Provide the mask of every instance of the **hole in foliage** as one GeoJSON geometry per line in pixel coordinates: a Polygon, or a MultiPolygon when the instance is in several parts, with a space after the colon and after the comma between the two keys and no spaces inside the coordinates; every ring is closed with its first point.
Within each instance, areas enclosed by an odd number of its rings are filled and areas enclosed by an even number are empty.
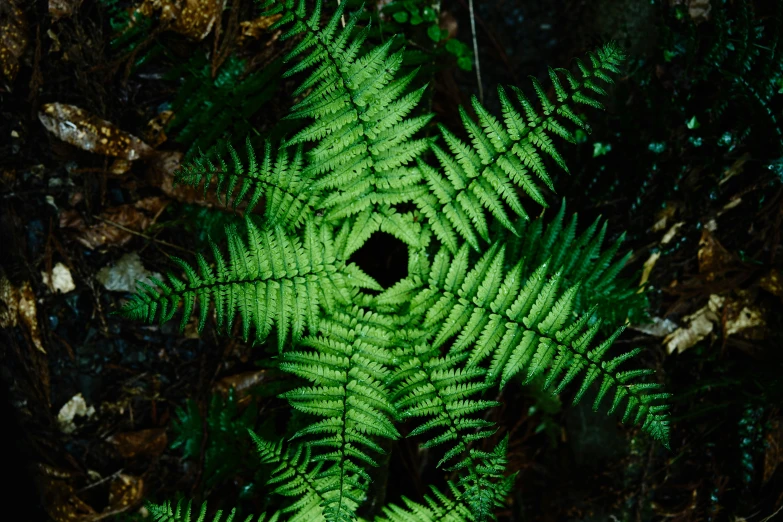
{"type": "Polygon", "coordinates": [[[387,288],[404,278],[407,274],[408,253],[406,244],[393,236],[382,232],[377,232],[372,235],[361,248],[352,254],[350,261],[354,262],[367,274],[375,279],[382,287],[387,288]]]}

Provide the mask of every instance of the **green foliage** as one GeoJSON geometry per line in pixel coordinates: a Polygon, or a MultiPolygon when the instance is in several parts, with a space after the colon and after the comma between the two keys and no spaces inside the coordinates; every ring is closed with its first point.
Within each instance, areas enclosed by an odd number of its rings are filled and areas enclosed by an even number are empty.
{"type": "Polygon", "coordinates": [[[367,495],[373,471],[391,441],[401,436],[396,424],[411,419],[415,424],[408,437],[426,436],[422,446],[443,451],[440,463],[457,474],[450,498],[438,493],[424,505],[406,501],[407,509],[392,507],[383,510],[389,520],[488,520],[507,495],[514,476],[505,477],[507,440],[488,452],[483,445],[497,429],[484,414],[499,403],[489,398],[518,376],[526,383],[543,377],[545,388],[558,392],[575,381],[577,402],[594,382],[599,387],[595,408],[611,393],[612,407],[662,443],[668,444],[667,395],[644,379],[652,370],[618,370],[638,349],[613,357],[607,353],[622,328],[603,338],[598,305],[621,308],[634,301],[631,283],[616,278],[626,259],[614,260],[622,237],[602,251],[607,226],[597,221],[578,236],[576,216],[564,227],[565,205],[546,228],[540,219],[530,223],[521,201],[528,197],[545,208],[553,184],[548,162],[567,168],[552,139],[576,140],[574,130],[589,130],[575,106],[603,107],[597,100],[624,58],[618,47],[609,43],[576,64],[579,71],[549,70],[556,100],[550,100],[542,84],[533,79],[538,108],[517,88],[499,90],[502,113],[500,120],[473,99],[477,122],[460,108],[467,142],[440,125],[444,147],[419,136],[432,117],[417,108],[424,89],[411,89],[415,73],[401,73],[402,51],[391,51],[392,41],[367,49],[367,30],[358,27],[359,14],[345,15],[343,2],[321,27],[321,2],[308,14],[303,0],[269,1],[270,13],[282,15],[274,28],[284,28],[282,39],[299,37],[285,61],[297,60],[284,76],[305,73],[288,119],[302,120],[303,128],[279,146],[266,145],[262,155],[248,141],[243,158],[230,146],[224,154],[203,156],[179,172],[180,181],[213,189],[221,198],[248,213],[263,208],[263,218],[245,217],[244,234],[235,225],[227,228],[228,257],[211,241],[213,263],[197,254],[197,267],[174,258],[185,277],[169,273],[167,282],[144,283],[119,313],[136,320],[166,322],[182,307],[182,329],[198,305],[199,331],[206,326],[213,308],[218,331],[228,335],[239,322],[243,339],[261,343],[276,332],[279,368],[304,382],[281,395],[298,412],[312,418],[291,439],[289,448],[251,434],[263,462],[275,466],[269,485],[292,502],[283,510],[292,520],[352,521],[367,495]],[[386,290],[348,259],[377,231],[389,232],[409,246],[408,276],[386,290]]]}
{"type": "MultiPolygon", "coordinates": [[[[207,516],[207,506],[206,502],[202,503],[201,507],[199,512],[191,511],[192,502],[188,502],[186,506],[183,506],[183,501],[179,501],[175,509],[169,502],[159,505],[151,503],[146,504],[148,509],[154,522],[239,522],[239,518],[235,520],[236,509],[232,510],[225,519],[222,517],[223,512],[219,510],[211,518],[207,516]]],[[[250,516],[244,519],[244,522],[277,522],[280,516],[276,513],[268,518],[263,514],[258,517],[250,516]]]]}
{"type": "Polygon", "coordinates": [[[201,413],[195,401],[189,399],[184,408],[178,408],[176,412],[177,419],[171,424],[176,437],[170,446],[174,449],[181,448],[183,459],[199,462],[203,450],[203,474],[206,487],[210,488],[224,480],[240,468],[252,467],[252,463],[247,460],[250,445],[247,436],[247,430],[255,426],[256,420],[256,410],[252,407],[246,408],[240,413],[234,391],[230,389],[228,396],[224,399],[220,394],[214,394],[209,404],[206,419],[201,413]]]}
{"type": "Polygon", "coordinates": [[[198,151],[209,149],[220,140],[230,135],[245,136],[252,130],[251,119],[272,96],[277,88],[282,62],[276,59],[262,69],[246,74],[247,63],[232,54],[222,65],[213,79],[211,65],[204,54],[196,53],[189,61],[171,71],[169,78],[182,80],[172,104],[174,117],[166,130],[174,134],[176,141],[188,147],[185,159],[192,159],[198,151]]]}

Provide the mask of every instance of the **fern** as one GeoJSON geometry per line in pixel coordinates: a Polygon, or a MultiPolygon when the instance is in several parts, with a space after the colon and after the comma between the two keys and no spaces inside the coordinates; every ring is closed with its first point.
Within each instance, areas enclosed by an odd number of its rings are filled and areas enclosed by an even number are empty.
{"type": "MultiPolygon", "coordinates": [[[[235,521],[235,515],[236,511],[234,508],[228,515],[226,519],[222,518],[223,512],[218,510],[212,518],[206,517],[207,507],[206,502],[202,503],[199,513],[191,512],[191,506],[192,502],[188,502],[186,506],[183,506],[183,501],[179,501],[175,509],[169,501],[159,505],[151,503],[147,503],[147,507],[154,522],[239,522],[239,518],[235,521]]],[[[251,515],[244,519],[244,522],[278,522],[280,516],[276,513],[267,519],[266,514],[261,515],[257,518],[251,515]]]]}
{"type": "Polygon", "coordinates": [[[385,453],[380,445],[372,439],[378,437],[397,439],[399,434],[392,421],[396,412],[385,385],[390,373],[388,368],[393,362],[391,348],[394,339],[387,328],[377,328],[367,323],[380,319],[372,314],[366,315],[356,308],[347,313],[337,312],[320,323],[321,336],[305,339],[302,344],[313,351],[297,351],[285,353],[280,364],[281,369],[311,381],[313,386],[298,388],[283,394],[295,409],[324,418],[300,431],[293,437],[309,436],[315,438],[308,443],[313,447],[326,448],[326,452],[317,455],[313,458],[333,464],[317,476],[332,479],[316,488],[324,499],[324,514],[328,520],[352,520],[355,507],[362,499],[352,491],[365,490],[370,478],[363,466],[378,466],[368,452],[385,453]]]}
{"type": "Polygon", "coordinates": [[[311,180],[302,176],[302,148],[297,146],[292,159],[284,146],[280,148],[275,159],[272,154],[271,143],[266,142],[260,165],[257,159],[255,150],[248,137],[245,148],[246,162],[243,162],[238,153],[230,143],[225,144],[228,157],[218,155],[215,166],[209,154],[203,154],[190,163],[183,166],[177,173],[176,182],[198,187],[202,184],[205,196],[213,180],[218,199],[223,198],[224,203],[228,208],[230,200],[234,209],[245,203],[244,214],[250,214],[263,199],[265,203],[264,216],[264,227],[272,227],[279,225],[290,228],[296,228],[302,224],[307,216],[312,214],[317,200],[315,193],[311,189],[311,180]]]}
{"type": "MultiPolygon", "coordinates": [[[[425,504],[418,503],[403,497],[405,507],[393,505],[382,508],[386,517],[377,517],[374,522],[465,522],[473,520],[473,516],[469,508],[462,502],[449,497],[434,487],[431,487],[433,496],[424,496],[425,504]]],[[[452,497],[458,497],[460,493],[459,489],[449,481],[448,485],[452,497]]]]}
{"type": "Polygon", "coordinates": [[[572,109],[571,102],[599,108],[604,107],[593,96],[607,94],[599,83],[613,83],[607,73],[617,73],[624,56],[616,45],[610,44],[589,55],[589,67],[577,60],[580,72],[576,75],[564,69],[549,70],[557,101],[550,101],[538,80],[533,78],[533,86],[541,107],[538,111],[521,90],[511,87],[522,112],[516,107],[502,87],[498,90],[503,116],[503,123],[489,113],[474,96],[472,105],[478,117],[478,122],[473,121],[464,109],[460,109],[460,114],[471,143],[467,144],[444,127],[439,126],[449,151],[433,144],[432,149],[442,168],[442,173],[420,161],[420,169],[431,191],[416,199],[416,203],[431,224],[438,239],[453,251],[457,251],[457,236],[462,236],[475,250],[480,250],[478,238],[489,241],[489,230],[485,211],[510,231],[514,229],[505,207],[527,220],[527,214],[514,189],[518,186],[539,205],[546,207],[544,195],[534,177],[553,191],[553,183],[541,154],[548,155],[567,172],[565,161],[552,142],[552,136],[558,136],[570,142],[575,142],[573,132],[567,128],[568,122],[584,130],[590,129],[572,109]],[[565,85],[558,74],[566,79],[565,85]]]}
{"type": "Polygon", "coordinates": [[[319,29],[321,0],[308,18],[304,1],[287,0],[275,4],[269,14],[283,13],[275,27],[292,24],[282,38],[301,35],[302,39],[287,56],[286,62],[300,56],[302,60],[286,72],[285,76],[311,71],[293,95],[305,94],[303,99],[292,108],[288,118],[310,119],[315,121],[286,141],[286,145],[313,143],[314,147],[309,152],[305,175],[319,178],[315,188],[331,191],[321,202],[328,220],[338,220],[375,207],[384,207],[408,200],[420,191],[417,172],[406,167],[428,148],[427,139],[410,139],[430,121],[431,115],[408,117],[417,105],[423,93],[423,89],[405,93],[416,72],[395,79],[402,62],[402,52],[389,54],[390,41],[361,55],[361,48],[367,36],[366,29],[353,34],[359,18],[358,12],[348,16],[344,29],[338,30],[345,4],[341,4],[323,28],[319,29]]]}
{"type": "Polygon", "coordinates": [[[274,465],[270,482],[275,492],[292,500],[283,511],[293,520],[353,521],[367,494],[372,472],[391,441],[399,438],[398,421],[414,421],[411,437],[424,436],[423,447],[439,447],[444,452],[439,464],[456,473],[452,499],[438,493],[424,505],[406,501],[408,508],[385,508],[389,520],[488,520],[507,494],[514,476],[506,476],[506,440],[488,452],[480,447],[496,430],[484,415],[499,402],[490,398],[519,375],[524,383],[544,376],[544,387],[557,392],[577,381],[576,402],[593,383],[599,384],[595,407],[613,392],[611,411],[618,410],[662,443],[668,444],[667,395],[644,379],[651,370],[619,371],[619,365],[637,354],[637,350],[609,358],[608,350],[622,329],[602,339],[596,303],[629,303],[630,284],[616,278],[626,258],[615,259],[621,240],[602,250],[606,229],[598,220],[578,236],[575,216],[564,226],[565,204],[550,225],[528,221],[520,193],[544,206],[554,183],[547,164],[551,160],[567,171],[553,136],[574,142],[573,128],[588,128],[572,106],[579,104],[600,108],[596,95],[602,95],[624,56],[612,43],[588,55],[589,65],[577,60],[578,73],[550,69],[555,101],[533,80],[539,109],[518,89],[499,90],[503,118],[496,118],[474,99],[477,122],[460,110],[469,144],[441,126],[442,147],[419,135],[432,117],[416,111],[424,89],[410,89],[415,73],[401,75],[402,50],[392,51],[391,41],[369,48],[357,14],[344,17],[344,1],[321,27],[321,2],[308,14],[303,0],[268,1],[269,13],[281,15],[276,27],[287,27],[282,38],[299,38],[285,61],[298,60],[284,75],[307,73],[294,94],[299,98],[287,118],[304,121],[304,127],[274,150],[270,144],[259,154],[248,141],[243,156],[229,145],[223,154],[207,153],[182,169],[178,180],[196,186],[213,187],[219,198],[246,212],[244,232],[232,225],[226,232],[227,256],[211,241],[213,264],[198,254],[195,266],[174,258],[183,275],[143,285],[119,313],[149,322],[170,320],[181,307],[183,329],[198,304],[198,327],[203,330],[213,308],[218,331],[229,334],[241,322],[242,339],[262,343],[275,331],[279,355],[275,364],[305,383],[281,395],[297,411],[315,418],[294,434],[287,449],[251,434],[263,462],[274,465]],[[386,290],[348,259],[377,231],[388,232],[409,245],[408,277],[386,290]],[[257,225],[248,215],[263,203],[264,218],[257,225]],[[428,152],[438,161],[438,169],[429,163],[428,152]]]}
{"type": "Polygon", "coordinates": [[[152,323],[157,319],[162,323],[171,319],[182,304],[183,310],[180,328],[184,329],[197,303],[199,307],[198,331],[205,327],[210,303],[214,303],[218,329],[229,332],[237,316],[241,317],[243,338],[248,341],[251,328],[255,330],[255,339],[260,342],[268,336],[273,326],[277,329],[279,350],[281,351],[290,334],[295,343],[307,329],[317,328],[321,306],[329,309],[337,303],[349,304],[353,291],[363,284],[361,271],[354,265],[347,265],[337,258],[330,229],[310,221],[305,224],[302,240],[295,236],[291,237],[279,226],[269,230],[260,230],[250,220],[246,220],[247,243],[241,238],[236,228],[229,228],[226,232],[229,251],[228,263],[216,244],[211,243],[216,268],[212,268],[201,253],[197,257],[198,270],[178,257],[172,259],[185,273],[185,280],[168,273],[169,284],[153,278],[155,287],[139,282],[139,291],[119,312],[127,317],[152,323]]]}

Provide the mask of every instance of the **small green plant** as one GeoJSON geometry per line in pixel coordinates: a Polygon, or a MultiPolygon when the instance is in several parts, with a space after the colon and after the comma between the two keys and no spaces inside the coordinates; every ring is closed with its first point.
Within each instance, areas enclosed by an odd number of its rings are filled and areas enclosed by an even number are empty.
{"type": "MultiPolygon", "coordinates": [[[[144,283],[119,313],[135,320],[167,322],[180,310],[182,328],[197,311],[199,332],[215,319],[217,330],[262,345],[275,333],[278,368],[297,378],[297,386],[280,395],[309,420],[288,441],[269,441],[250,432],[262,463],[273,466],[269,485],[284,498],[279,516],[289,521],[355,521],[389,442],[401,437],[400,425],[438,456],[438,466],[456,474],[446,493],[434,489],[432,498],[385,507],[379,521],[490,520],[512,487],[514,474],[506,476],[506,439],[491,447],[487,442],[498,429],[484,414],[499,403],[500,393],[512,380],[542,383],[541,388],[558,393],[575,382],[575,403],[596,383],[595,409],[605,402],[662,444],[668,444],[667,394],[648,378],[652,369],[620,370],[639,350],[612,356],[608,353],[623,326],[603,333],[602,324],[624,322],[636,291],[617,277],[625,261],[615,259],[621,238],[602,251],[607,226],[598,221],[578,234],[576,216],[565,219],[565,204],[552,222],[530,221],[527,207],[545,207],[554,186],[550,162],[568,171],[554,140],[576,141],[575,129],[589,130],[576,107],[602,108],[599,101],[625,57],[615,44],[604,45],[571,70],[549,69],[554,99],[533,79],[534,102],[519,88],[499,89],[500,119],[473,98],[476,119],[460,108],[466,140],[440,125],[437,138],[423,136],[433,117],[417,107],[425,88],[410,88],[416,72],[400,74],[404,50],[392,51],[392,40],[378,46],[365,46],[368,30],[359,26],[359,13],[344,17],[345,2],[322,25],[322,2],[308,13],[303,0],[281,0],[268,3],[285,38],[298,37],[286,60],[293,63],[284,76],[303,75],[288,118],[304,121],[300,130],[281,144],[258,150],[248,141],[242,151],[228,146],[225,154],[201,156],[178,173],[180,182],[213,190],[227,203],[264,216],[226,230],[227,255],[211,241],[212,261],[198,253],[195,265],[173,258],[183,275],[169,273],[167,282],[144,283]],[[385,289],[352,260],[352,256],[377,232],[388,233],[408,247],[407,276],[385,289]],[[623,310],[606,322],[599,312],[607,307],[623,310]]],[[[190,507],[150,506],[155,521],[190,521],[190,507]]]]}

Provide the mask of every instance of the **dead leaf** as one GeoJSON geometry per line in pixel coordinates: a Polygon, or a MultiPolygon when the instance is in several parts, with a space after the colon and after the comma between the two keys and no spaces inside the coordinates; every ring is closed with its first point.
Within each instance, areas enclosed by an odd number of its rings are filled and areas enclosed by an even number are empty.
{"type": "Polygon", "coordinates": [[[197,41],[203,40],[211,31],[216,21],[220,19],[226,0],[145,0],[133,10],[133,14],[138,13],[147,18],[152,17],[157,11],[159,19],[166,29],[183,35],[197,41]]]}
{"type": "Polygon", "coordinates": [[[88,406],[84,398],[81,393],[77,393],[66,403],[62,406],[57,416],[57,422],[60,429],[63,433],[68,434],[75,432],[77,427],[74,421],[76,417],[85,417],[88,421],[95,413],[95,408],[92,406],[88,406]]]}
{"type": "Polygon", "coordinates": [[[39,488],[42,493],[42,501],[44,508],[50,517],[56,522],[90,522],[97,515],[96,511],[88,504],[79,498],[74,487],[58,470],[43,465],[39,466],[43,472],[38,478],[39,488]]]}
{"type": "Polygon", "coordinates": [[[136,291],[137,281],[142,281],[148,284],[152,284],[151,277],[161,280],[162,276],[158,273],[153,273],[144,268],[138,252],[125,253],[115,264],[107,265],[100,269],[96,275],[96,280],[102,284],[108,291],[127,292],[132,292],[136,291]]]}
{"type": "Polygon", "coordinates": [[[59,262],[52,268],[51,277],[47,271],[41,271],[43,282],[50,288],[52,292],[67,293],[75,289],[76,288],[70,271],[63,263],[59,262]]]}
{"type": "Polygon", "coordinates": [[[47,130],[63,141],[80,148],[94,153],[112,156],[132,161],[149,155],[154,151],[151,147],[138,138],[117,128],[112,124],[76,106],[58,103],[45,104],[39,115],[39,119],[47,130]]]}
{"type": "Polygon", "coordinates": [[[25,325],[37,350],[45,354],[46,352],[43,346],[38,328],[38,324],[36,311],[35,296],[29,282],[24,281],[18,291],[18,313],[21,320],[25,325]]]}
{"type": "MultiPolygon", "coordinates": [[[[649,258],[645,262],[643,266],[643,270],[640,281],[639,286],[642,287],[646,284],[649,279],[650,274],[656,263],[661,256],[660,250],[651,254],[649,258]]],[[[642,290],[640,287],[640,293],[642,290]]]]}
{"type": "Polygon", "coordinates": [[[262,16],[252,20],[244,21],[240,23],[240,34],[237,40],[237,45],[243,45],[246,41],[251,39],[256,40],[260,38],[272,24],[278,21],[281,17],[281,15],[273,15],[271,16],[262,16]]]}
{"type": "Polygon", "coordinates": [[[704,338],[713,331],[714,325],[720,322],[721,311],[725,298],[714,294],[710,296],[708,304],[693,314],[684,318],[683,322],[688,326],[679,328],[665,337],[663,341],[667,348],[667,353],[671,354],[675,352],[681,353],[693,346],[704,338]]]}
{"type": "Polygon", "coordinates": [[[82,0],[49,0],[49,13],[55,21],[59,20],[60,18],[72,16],[79,8],[81,6],[82,0]]]}
{"type": "Polygon", "coordinates": [[[783,299],[783,285],[781,281],[781,276],[780,271],[776,268],[772,268],[769,273],[762,277],[759,281],[760,287],[774,295],[782,299],[783,299]]]}
{"type": "Polygon", "coordinates": [[[227,396],[230,389],[233,388],[236,394],[237,399],[241,400],[247,396],[249,391],[264,381],[266,376],[266,370],[260,370],[241,373],[223,378],[214,385],[213,391],[221,394],[227,396]]]}
{"type": "Polygon", "coordinates": [[[688,5],[688,11],[691,18],[695,23],[700,23],[709,19],[709,14],[711,10],[710,0],[689,0],[688,5]]]}
{"type": "Polygon", "coordinates": [[[0,3],[0,66],[4,75],[9,83],[13,82],[19,70],[21,57],[29,44],[27,19],[18,0],[12,0],[0,3]]]}
{"type": "Polygon", "coordinates": [[[159,455],[164,451],[167,446],[167,438],[165,430],[161,428],[155,428],[131,432],[119,433],[112,436],[106,440],[112,445],[120,456],[127,459],[143,456],[148,457],[154,457],[159,455]]]}
{"type": "Polygon", "coordinates": [[[757,305],[747,292],[738,291],[740,297],[736,298],[727,299],[724,308],[725,323],[724,324],[724,334],[727,338],[741,333],[740,337],[747,339],[761,340],[766,337],[766,332],[764,328],[767,324],[766,317],[766,311],[757,305]]]}
{"type": "Polygon", "coordinates": [[[93,225],[87,226],[79,213],[73,210],[67,210],[60,213],[60,228],[75,228],[78,232],[76,238],[80,243],[92,250],[103,245],[121,246],[127,243],[134,235],[131,231],[142,232],[150,224],[150,220],[145,213],[140,211],[132,205],[128,204],[107,209],[93,225]]]}
{"type": "Polygon", "coordinates": [[[702,235],[699,243],[700,247],[698,253],[699,273],[705,275],[707,282],[715,279],[717,273],[722,272],[724,267],[732,261],[732,256],[715,238],[707,226],[702,229],[702,235]]]}
{"type": "Polygon", "coordinates": [[[117,514],[125,511],[142,500],[144,492],[144,483],[143,478],[121,473],[111,482],[109,496],[109,505],[102,515],[113,514],[117,514]]]}
{"type": "Polygon", "coordinates": [[[148,122],[144,133],[144,137],[147,143],[156,148],[167,140],[167,136],[164,129],[172,118],[174,113],[170,110],[166,110],[161,112],[148,122]]]}
{"type": "Polygon", "coordinates": [[[742,173],[744,169],[744,165],[751,157],[749,153],[745,153],[736,160],[734,161],[732,165],[725,170],[722,177],[719,182],[719,186],[723,184],[733,177],[742,173]]]}
{"type": "Polygon", "coordinates": [[[660,243],[663,245],[668,244],[676,235],[679,230],[686,222],[679,222],[672,225],[671,227],[662,238],[660,243]]]}

